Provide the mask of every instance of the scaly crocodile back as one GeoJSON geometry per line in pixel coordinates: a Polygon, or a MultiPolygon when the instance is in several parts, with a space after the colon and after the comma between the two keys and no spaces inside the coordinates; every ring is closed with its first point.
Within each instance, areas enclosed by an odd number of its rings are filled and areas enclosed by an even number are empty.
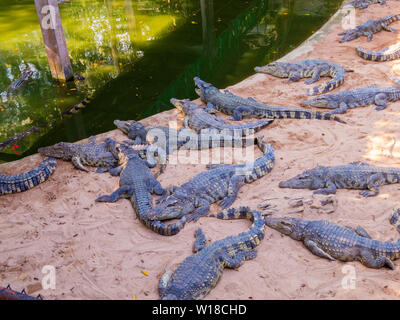
{"type": "Polygon", "coordinates": [[[57,162],[55,158],[47,158],[40,164],[38,168],[32,170],[24,173],[13,175],[6,175],[4,174],[0,175],[0,195],[21,192],[30,189],[47,180],[54,171],[55,171],[57,162]]]}
{"type": "Polygon", "coordinates": [[[203,248],[195,254],[186,258],[177,268],[167,283],[163,283],[163,277],[160,282],[164,287],[159,286],[161,299],[178,299],[182,300],[197,299],[201,299],[211,291],[216,286],[222,275],[224,268],[228,265],[224,257],[234,257],[254,249],[261,241],[264,237],[265,231],[265,222],[259,211],[251,211],[249,207],[241,207],[236,209],[232,208],[215,215],[209,215],[222,219],[235,219],[246,218],[254,222],[248,231],[216,241],[210,245],[203,248]]]}

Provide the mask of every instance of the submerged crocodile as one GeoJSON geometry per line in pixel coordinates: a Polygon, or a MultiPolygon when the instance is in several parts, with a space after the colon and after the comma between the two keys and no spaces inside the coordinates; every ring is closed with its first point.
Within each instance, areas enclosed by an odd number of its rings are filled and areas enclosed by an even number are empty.
{"type": "Polygon", "coordinates": [[[40,294],[36,297],[29,296],[24,289],[20,292],[13,290],[12,289],[10,285],[6,286],[8,287],[0,287],[0,300],[43,300],[43,298],[40,294]]]}
{"type": "Polygon", "coordinates": [[[244,116],[260,118],[268,118],[273,119],[277,118],[300,119],[332,120],[344,123],[340,118],[328,114],[304,109],[279,106],[272,106],[260,103],[252,98],[246,99],[235,95],[226,90],[223,94],[219,89],[210,84],[203,81],[199,78],[195,76],[194,80],[197,87],[196,91],[203,102],[207,103],[207,111],[211,113],[218,111],[231,115],[232,115],[232,120],[240,121],[244,116]]]}
{"type": "Polygon", "coordinates": [[[244,136],[251,135],[265,127],[274,120],[264,120],[253,123],[241,124],[227,124],[224,120],[205,111],[205,108],[199,106],[195,103],[187,99],[183,100],[180,100],[172,98],[170,101],[179,111],[185,115],[184,124],[186,128],[191,129],[200,134],[204,130],[208,129],[212,130],[216,130],[225,134],[229,134],[237,136],[244,136]]]}
{"type": "Polygon", "coordinates": [[[362,58],[366,60],[382,62],[383,61],[388,61],[392,60],[397,59],[400,57],[400,44],[398,43],[396,44],[385,48],[379,51],[372,51],[364,49],[359,46],[357,46],[356,51],[358,55],[362,58]]]}
{"type": "Polygon", "coordinates": [[[349,227],[345,227],[323,220],[305,220],[297,218],[291,218],[287,217],[279,218],[266,217],[265,220],[266,225],[296,240],[303,241],[304,245],[314,254],[320,257],[331,260],[352,261],[358,261],[367,267],[377,269],[386,266],[394,270],[394,265],[392,261],[400,257],[400,241],[394,242],[385,242],[371,239],[367,232],[359,226],[354,229],[349,227]]]}
{"type": "Polygon", "coordinates": [[[158,200],[158,205],[151,210],[148,214],[149,219],[156,220],[163,220],[183,217],[190,214],[188,221],[197,221],[201,216],[208,215],[211,204],[220,200],[219,206],[224,209],[232,205],[236,198],[240,187],[247,183],[250,183],[264,176],[272,170],[274,163],[274,147],[257,139],[257,145],[263,153],[263,156],[250,163],[231,165],[226,165],[222,164],[209,166],[210,170],[206,171],[200,173],[190,180],[179,187],[171,187],[165,195],[158,200]]]}
{"type": "Polygon", "coordinates": [[[373,105],[377,105],[375,109],[379,111],[385,109],[388,102],[400,100],[400,87],[379,87],[375,85],[364,88],[358,88],[350,90],[346,90],[336,93],[326,94],[307,100],[301,102],[301,106],[335,109],[327,113],[331,115],[345,113],[350,108],[373,105]]]}
{"type": "Polygon", "coordinates": [[[279,183],[279,187],[283,188],[304,189],[313,189],[315,194],[335,194],[337,189],[352,189],[365,190],[360,194],[365,197],[376,196],[379,192],[379,186],[387,184],[400,183],[400,169],[380,167],[377,167],[367,163],[359,162],[354,162],[346,165],[332,166],[318,166],[311,170],[307,170],[293,178],[279,183]]]}
{"type": "Polygon", "coordinates": [[[398,33],[398,31],[388,26],[390,24],[396,21],[400,20],[400,13],[395,15],[389,15],[379,19],[375,20],[370,20],[360,25],[355,28],[346,30],[338,35],[344,35],[339,41],[341,43],[353,40],[358,38],[362,36],[367,36],[367,41],[371,41],[373,37],[373,34],[377,33],[383,30],[389,31],[394,33],[398,33]]]}
{"type": "Polygon", "coordinates": [[[132,139],[134,144],[154,144],[168,155],[178,149],[187,149],[196,150],[207,149],[217,147],[231,146],[240,147],[256,144],[257,138],[242,138],[237,135],[232,135],[221,133],[213,133],[212,131],[202,134],[196,134],[185,128],[177,130],[171,127],[159,126],[154,127],[148,126],[144,126],[142,123],[132,120],[125,121],[115,120],[114,124],[131,139],[132,139]]]}
{"type": "Polygon", "coordinates": [[[208,294],[217,284],[223,273],[224,268],[237,268],[241,266],[245,260],[254,259],[257,255],[255,248],[261,242],[264,237],[265,231],[265,224],[264,219],[258,211],[253,211],[246,207],[241,207],[236,209],[232,208],[217,214],[216,217],[220,219],[231,219],[246,218],[253,222],[249,230],[234,236],[230,236],[214,242],[207,246],[205,236],[201,229],[197,229],[195,233],[196,238],[193,250],[195,254],[186,258],[177,268],[172,274],[168,271],[162,276],[159,282],[159,292],[161,300],[197,300],[202,298],[208,294]]]}
{"type": "MultiPolygon", "coordinates": [[[[262,67],[255,67],[255,72],[268,74],[282,78],[288,78],[289,81],[296,82],[303,78],[310,78],[305,81],[305,84],[312,84],[319,80],[321,76],[328,76],[332,78],[332,80],[322,85],[319,85],[307,91],[307,95],[314,95],[324,93],[339,87],[344,82],[345,74],[344,68],[335,63],[324,60],[314,59],[310,59],[308,60],[304,60],[293,62],[274,62],[262,67]]],[[[352,71],[354,70],[348,69],[345,71],[352,71]]]]}
{"type": "Polygon", "coordinates": [[[67,161],[72,161],[73,165],[78,169],[88,172],[88,169],[83,166],[86,165],[99,167],[96,172],[105,172],[116,166],[118,162],[114,155],[109,151],[104,143],[96,144],[94,136],[89,138],[89,143],[76,144],[76,143],[61,142],[51,146],[37,149],[40,154],[57,158],[67,161]]]}
{"type": "Polygon", "coordinates": [[[22,192],[30,189],[46,181],[55,170],[57,164],[56,159],[52,158],[47,158],[35,169],[23,173],[12,175],[0,174],[0,195],[22,192]]]}
{"type": "Polygon", "coordinates": [[[12,83],[7,89],[8,92],[12,92],[12,91],[17,89],[21,87],[24,83],[32,77],[33,73],[33,71],[28,67],[26,67],[22,72],[22,73],[19,79],[12,83]]]}
{"type": "Polygon", "coordinates": [[[165,191],[155,177],[149,168],[154,166],[141,158],[137,151],[127,145],[118,143],[110,138],[106,138],[105,143],[107,147],[119,160],[120,166],[111,171],[111,175],[120,175],[119,188],[111,194],[102,196],[94,200],[97,202],[115,202],[122,197],[130,198],[130,200],[139,220],[149,228],[159,234],[169,236],[177,234],[186,224],[186,216],[176,223],[167,225],[159,221],[153,221],[148,219],[147,214],[153,208],[151,192],[162,196],[165,191]]]}
{"type": "Polygon", "coordinates": [[[341,8],[342,8],[349,5],[355,8],[359,8],[360,10],[365,9],[371,4],[375,4],[379,3],[380,5],[384,5],[386,2],[386,0],[353,0],[351,1],[350,1],[341,6],[341,8]]]}

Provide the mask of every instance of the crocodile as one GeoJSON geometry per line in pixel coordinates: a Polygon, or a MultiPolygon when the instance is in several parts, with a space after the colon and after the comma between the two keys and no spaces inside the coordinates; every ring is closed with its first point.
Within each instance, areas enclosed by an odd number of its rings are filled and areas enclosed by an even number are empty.
{"type": "Polygon", "coordinates": [[[342,92],[321,95],[311,99],[307,100],[301,102],[301,106],[335,109],[327,113],[329,115],[346,113],[347,109],[352,108],[372,105],[376,105],[375,109],[379,111],[385,109],[388,102],[400,100],[400,87],[393,86],[391,87],[379,87],[375,85],[367,87],[341,91],[342,92]]]}
{"type": "Polygon", "coordinates": [[[223,94],[219,89],[195,76],[194,80],[197,87],[196,92],[200,97],[203,102],[207,103],[207,112],[212,113],[219,111],[227,114],[232,115],[232,120],[239,121],[245,116],[260,118],[268,118],[273,119],[278,118],[301,119],[333,120],[339,122],[346,123],[339,118],[326,113],[319,112],[297,108],[278,106],[272,106],[260,103],[251,97],[247,99],[237,96],[226,90],[223,94]]]}
{"type": "Polygon", "coordinates": [[[150,229],[155,232],[162,235],[169,236],[177,234],[186,224],[187,218],[183,217],[179,222],[167,225],[159,221],[153,221],[148,219],[147,214],[152,209],[153,205],[151,193],[162,195],[166,192],[161,186],[149,168],[155,166],[140,158],[138,151],[125,144],[121,144],[109,138],[105,138],[105,143],[107,147],[119,160],[120,166],[110,171],[111,175],[120,175],[119,188],[111,194],[101,196],[94,201],[99,202],[115,202],[122,197],[129,197],[138,219],[150,229]]]}
{"type": "Polygon", "coordinates": [[[83,165],[95,166],[99,167],[96,172],[106,172],[117,165],[118,161],[110,151],[109,151],[104,143],[97,144],[93,136],[89,138],[89,143],[84,143],[80,144],[65,142],[60,142],[52,146],[44,147],[38,149],[38,152],[43,155],[62,159],[66,161],[71,161],[76,168],[83,171],[88,172],[88,169],[83,165]]]}
{"type": "Polygon", "coordinates": [[[291,179],[279,183],[279,187],[283,188],[304,189],[313,189],[315,194],[335,194],[337,189],[349,189],[366,190],[360,193],[365,197],[376,196],[379,192],[379,186],[387,184],[400,183],[400,169],[392,168],[379,167],[363,162],[353,162],[347,165],[331,166],[318,166],[310,170],[307,170],[291,179]]]}
{"type": "Polygon", "coordinates": [[[10,92],[19,88],[28,80],[32,77],[33,73],[33,71],[28,67],[26,67],[22,72],[22,73],[19,79],[15,81],[8,87],[7,91],[10,92]]]}
{"type": "Polygon", "coordinates": [[[27,172],[22,173],[13,175],[0,174],[0,195],[4,195],[13,193],[22,192],[31,189],[47,180],[50,176],[55,170],[57,164],[56,159],[52,158],[47,158],[36,168],[31,170],[27,172]]]}
{"type": "MultiPolygon", "coordinates": [[[[303,78],[310,78],[305,81],[305,84],[312,84],[319,80],[321,76],[328,76],[332,78],[332,80],[324,84],[315,87],[307,91],[307,95],[315,95],[327,92],[336,88],[343,84],[345,76],[345,69],[341,66],[335,63],[324,60],[316,59],[311,59],[307,60],[304,60],[292,62],[274,62],[262,67],[255,67],[254,70],[259,73],[263,73],[270,74],[276,77],[285,78],[292,82],[296,82],[303,78]]],[[[346,71],[354,71],[350,69],[346,69],[346,71]]]]}
{"type": "Polygon", "coordinates": [[[38,126],[33,126],[23,131],[4,141],[0,142],[0,151],[2,150],[13,143],[21,139],[26,136],[36,132],[39,132],[40,130],[38,126]]]}
{"type": "Polygon", "coordinates": [[[8,287],[0,287],[0,300],[43,300],[43,298],[40,294],[36,297],[29,296],[24,289],[20,292],[13,290],[12,289],[10,285],[6,286],[8,287]]]}
{"type": "Polygon", "coordinates": [[[373,37],[373,34],[377,33],[383,30],[389,31],[394,33],[398,33],[398,31],[388,26],[390,24],[396,21],[400,20],[400,13],[395,15],[389,15],[379,19],[375,20],[370,20],[352,29],[345,30],[344,32],[337,34],[344,36],[338,41],[341,43],[354,40],[362,36],[367,36],[367,41],[371,41],[373,37]]]}
{"type": "Polygon", "coordinates": [[[360,9],[360,10],[365,9],[371,4],[375,4],[379,3],[380,5],[384,5],[386,2],[386,0],[354,0],[350,1],[341,6],[341,8],[345,7],[346,6],[352,6],[352,7],[360,9]]]}
{"type": "Polygon", "coordinates": [[[178,149],[189,149],[194,150],[207,149],[215,147],[231,146],[240,147],[254,145],[258,138],[242,138],[237,135],[231,135],[231,131],[226,134],[210,131],[198,134],[192,132],[184,127],[178,130],[171,127],[161,126],[152,127],[144,125],[138,121],[130,120],[125,121],[115,120],[114,124],[131,139],[132,139],[134,144],[154,144],[168,155],[178,149]]]}
{"type": "Polygon", "coordinates": [[[372,51],[364,49],[359,46],[357,46],[356,51],[358,55],[362,58],[366,60],[373,61],[381,62],[384,61],[388,61],[398,59],[400,56],[400,43],[397,43],[389,47],[387,47],[379,51],[372,51]]]}
{"type": "Polygon", "coordinates": [[[204,130],[210,129],[227,134],[238,136],[244,136],[251,135],[265,127],[273,121],[273,119],[259,121],[254,123],[242,124],[227,124],[224,120],[205,111],[205,108],[200,107],[195,103],[188,99],[180,100],[172,98],[170,101],[179,111],[185,115],[184,124],[186,128],[194,130],[196,133],[200,133],[204,130]]]}
{"type": "Polygon", "coordinates": [[[240,187],[246,183],[250,183],[264,176],[272,170],[274,163],[274,150],[273,146],[257,139],[257,144],[264,155],[253,162],[232,165],[222,164],[208,166],[209,171],[203,171],[179,187],[176,186],[170,187],[167,193],[157,200],[158,205],[148,212],[149,219],[154,220],[164,220],[168,219],[181,218],[188,215],[188,221],[197,221],[201,216],[208,215],[211,204],[220,200],[219,205],[223,210],[230,207],[236,198],[240,187]]]}
{"type": "Polygon", "coordinates": [[[394,226],[395,226],[397,231],[400,232],[400,208],[395,208],[392,213],[389,219],[390,223],[394,226]]]}
{"type": "Polygon", "coordinates": [[[358,226],[355,228],[341,226],[325,220],[307,220],[296,218],[283,217],[281,218],[266,217],[265,220],[266,225],[296,240],[303,241],[304,245],[314,254],[320,257],[331,260],[350,261],[360,261],[364,266],[377,269],[386,266],[394,270],[394,265],[392,261],[400,257],[400,241],[394,242],[385,242],[372,239],[366,231],[362,227],[358,226]]]}
{"type": "Polygon", "coordinates": [[[265,233],[265,224],[264,219],[258,211],[253,211],[248,207],[240,207],[236,209],[234,207],[212,216],[214,216],[220,219],[231,219],[246,218],[253,222],[249,230],[245,232],[216,241],[206,247],[205,235],[201,229],[197,229],[195,233],[194,254],[184,259],[179,265],[174,272],[167,271],[160,279],[158,288],[161,300],[197,300],[201,299],[205,296],[216,286],[222,275],[224,268],[238,268],[247,260],[256,258],[257,254],[255,247],[261,243],[265,233]]]}

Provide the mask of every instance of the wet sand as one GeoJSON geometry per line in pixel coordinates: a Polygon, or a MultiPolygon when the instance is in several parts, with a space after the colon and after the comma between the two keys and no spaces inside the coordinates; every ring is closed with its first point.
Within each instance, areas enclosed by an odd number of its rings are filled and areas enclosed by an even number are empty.
{"type": "MultiPolygon", "coordinates": [[[[194,223],[189,223],[177,236],[165,237],[150,231],[138,220],[129,201],[124,199],[110,204],[93,202],[97,197],[110,193],[118,187],[118,178],[106,174],[97,174],[94,167],[87,173],[76,170],[70,162],[58,161],[58,167],[48,181],[26,192],[0,197],[0,287],[9,284],[18,291],[25,287],[33,295],[40,293],[47,299],[158,299],[158,280],[166,268],[174,269],[185,257],[191,254],[194,231],[201,226],[210,242],[247,230],[249,221],[225,221],[205,217],[194,223]],[[54,290],[41,288],[42,268],[46,265],[53,265],[56,271],[56,286],[54,290]]],[[[279,182],[318,165],[338,165],[358,161],[365,161],[375,165],[400,168],[400,102],[393,102],[384,111],[376,111],[374,106],[355,108],[340,116],[347,124],[330,121],[308,120],[277,120],[259,133],[275,147],[276,162],[272,172],[251,184],[242,187],[233,207],[246,205],[256,209],[258,205],[268,202],[271,213],[275,216],[287,215],[309,219],[325,219],[342,225],[363,226],[375,240],[394,241],[400,236],[388,220],[391,210],[399,205],[400,184],[381,186],[379,196],[364,199],[357,190],[337,190],[337,209],[329,205],[320,207],[319,200],[325,196],[313,196],[311,190],[295,190],[278,188],[279,182]],[[305,203],[301,208],[290,208],[289,201],[301,197],[305,203]]],[[[226,269],[218,285],[205,299],[398,299],[400,295],[400,261],[395,261],[396,270],[367,268],[357,262],[328,261],[314,255],[300,243],[267,228],[265,240],[258,246],[258,258],[244,263],[238,270],[226,269]],[[349,265],[355,273],[355,289],[342,287],[349,265]]],[[[378,50],[397,42],[398,34],[383,31],[374,35],[373,41],[367,42],[366,37],[340,44],[338,33],[343,31],[339,22],[324,28],[325,33],[315,41],[286,56],[285,60],[325,59],[355,70],[347,75],[344,84],[333,92],[376,84],[380,86],[393,86],[387,75],[396,68],[396,61],[380,62],[368,62],[357,56],[355,50],[356,45],[372,50],[378,50]]],[[[256,74],[229,88],[232,93],[270,104],[298,107],[300,101],[308,98],[306,91],[312,86],[329,81],[326,77],[311,86],[302,82],[292,83],[266,74],[256,74]]],[[[182,184],[206,168],[204,164],[169,164],[166,171],[159,178],[163,187],[182,184]]],[[[356,24],[400,11],[400,3],[389,0],[385,6],[371,5],[366,10],[356,11],[356,24]]],[[[15,162],[0,165],[0,173],[19,173],[37,166],[43,158],[36,154],[15,162]]],[[[167,125],[169,121],[181,121],[175,109],[145,119],[142,123],[167,125]]],[[[117,130],[97,136],[98,141],[110,136],[122,142],[127,137],[117,130]]],[[[390,25],[400,31],[400,21],[390,25]]],[[[215,203],[212,207],[212,213],[220,212],[215,203]]],[[[254,155],[259,156],[260,152],[254,148],[254,155]]],[[[244,161],[235,156],[234,162],[244,161]]]]}

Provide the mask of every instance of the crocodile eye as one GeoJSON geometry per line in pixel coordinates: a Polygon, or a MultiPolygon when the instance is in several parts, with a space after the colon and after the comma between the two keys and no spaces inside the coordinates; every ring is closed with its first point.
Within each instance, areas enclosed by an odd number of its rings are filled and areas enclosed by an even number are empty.
{"type": "Polygon", "coordinates": [[[284,221],[280,222],[283,224],[281,225],[292,226],[292,223],[290,222],[284,221]]]}

